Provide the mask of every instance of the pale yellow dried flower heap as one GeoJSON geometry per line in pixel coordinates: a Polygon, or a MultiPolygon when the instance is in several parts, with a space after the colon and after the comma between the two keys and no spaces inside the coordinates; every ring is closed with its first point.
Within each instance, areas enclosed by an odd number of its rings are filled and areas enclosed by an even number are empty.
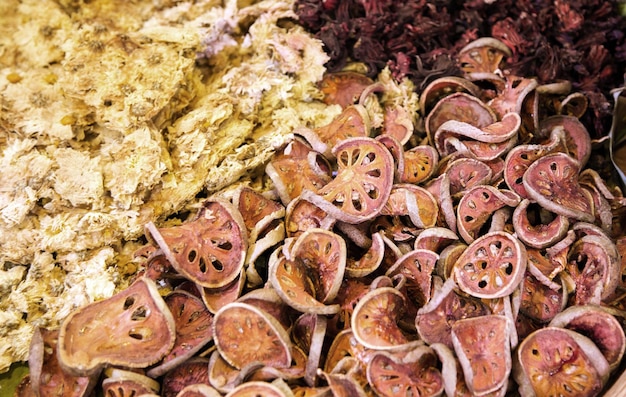
{"type": "Polygon", "coordinates": [[[341,109],[323,105],[316,84],[322,77],[327,58],[321,44],[287,19],[294,18],[293,1],[268,0],[249,5],[245,1],[103,0],[5,0],[0,3],[0,372],[6,371],[13,362],[26,359],[33,326],[55,327],[72,309],[109,296],[126,285],[135,268],[131,256],[148,221],[162,221],[168,216],[194,205],[198,193],[211,194],[261,167],[299,125],[318,126],[328,123],[341,109]]]}

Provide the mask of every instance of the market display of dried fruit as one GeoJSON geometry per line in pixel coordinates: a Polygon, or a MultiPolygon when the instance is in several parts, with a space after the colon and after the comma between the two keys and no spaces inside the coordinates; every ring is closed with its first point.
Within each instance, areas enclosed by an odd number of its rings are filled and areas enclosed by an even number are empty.
{"type": "MultiPolygon", "coordinates": [[[[286,105],[260,90],[263,99],[251,107],[273,106],[288,115],[311,112],[282,125],[276,136],[268,131],[284,119],[278,118],[260,130],[251,127],[260,115],[249,116],[250,142],[273,140],[260,160],[214,189],[204,188],[156,216],[141,216],[143,227],[122,252],[136,268],[113,293],[75,306],[54,325],[33,322],[27,358],[29,369],[13,396],[152,396],[175,397],[256,396],[490,396],[599,395],[624,379],[626,342],[626,198],[610,157],[599,163],[596,154],[612,143],[598,130],[605,122],[598,84],[559,81],[555,70],[531,74],[523,40],[508,35],[516,24],[506,18],[494,24],[492,35],[480,37],[470,28],[479,10],[492,2],[469,2],[465,7],[468,30],[442,53],[443,64],[437,64],[435,50],[399,48],[401,37],[388,34],[384,50],[397,49],[395,60],[365,52],[382,51],[367,31],[411,6],[422,14],[423,30],[438,18],[442,29],[448,16],[434,16],[438,6],[408,2],[404,9],[387,2],[318,2],[299,0],[286,5],[262,2],[247,6],[228,3],[247,41],[258,28],[273,29],[272,57],[303,60],[308,46],[322,47],[310,34],[320,35],[330,55],[319,65],[325,72],[305,78],[309,93],[286,105]],[[363,24],[348,54],[336,51],[359,19],[363,24]],[[325,13],[349,25],[314,19],[325,13]],[[433,69],[425,71],[418,51],[433,69]],[[416,66],[407,56],[418,50],[416,66]]],[[[209,123],[198,114],[168,124],[157,111],[149,117],[162,120],[178,163],[194,153],[177,154],[175,134],[209,123]]],[[[219,112],[199,105],[200,96],[173,112],[219,112]]],[[[555,12],[571,21],[579,13],[556,1],[555,12]]],[[[177,175],[159,190],[187,181],[178,165],[170,170],[177,175]]],[[[228,140],[229,122],[222,119],[212,132],[228,140]]],[[[148,193],[130,207],[144,210],[153,200],[148,193]]],[[[277,73],[284,77],[295,73],[285,60],[277,73]]],[[[195,62],[213,62],[209,47],[195,62]]],[[[245,82],[230,92],[247,95],[245,82]]],[[[593,15],[606,15],[605,5],[593,15]]]]}

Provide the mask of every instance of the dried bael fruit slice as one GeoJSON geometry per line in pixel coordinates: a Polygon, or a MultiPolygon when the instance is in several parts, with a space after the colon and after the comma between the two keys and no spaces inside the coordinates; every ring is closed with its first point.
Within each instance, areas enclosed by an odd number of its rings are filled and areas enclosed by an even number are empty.
{"type": "Polygon", "coordinates": [[[240,275],[245,261],[248,244],[246,227],[239,211],[230,203],[223,200],[213,199],[204,202],[202,207],[194,220],[175,227],[157,229],[155,225],[150,222],[146,227],[146,236],[156,242],[172,265],[180,274],[204,287],[211,288],[220,288],[226,286],[240,275]]]}
{"type": "Polygon", "coordinates": [[[501,120],[482,128],[475,127],[471,124],[462,121],[454,120],[449,120],[442,124],[437,130],[434,135],[435,145],[439,153],[443,156],[450,154],[446,148],[446,140],[451,137],[464,138],[485,143],[502,143],[510,140],[516,137],[521,124],[521,119],[518,113],[507,113],[501,120]]]}
{"type": "Polygon", "coordinates": [[[408,252],[398,259],[394,265],[386,271],[386,275],[392,277],[399,274],[403,275],[406,281],[405,285],[408,296],[413,303],[420,307],[427,303],[431,299],[432,279],[432,274],[439,256],[435,252],[425,249],[416,249],[408,252]]]}
{"type": "Polygon", "coordinates": [[[339,291],[336,300],[340,308],[337,314],[336,314],[329,319],[328,330],[329,335],[335,335],[345,329],[350,327],[351,318],[354,308],[358,302],[370,289],[369,279],[363,278],[345,278],[339,291]]]}
{"type": "Polygon", "coordinates": [[[492,74],[498,72],[505,58],[513,55],[511,49],[501,41],[493,37],[482,37],[470,42],[459,51],[458,58],[458,62],[462,70],[465,74],[472,75],[487,73],[492,74]]]}
{"type": "Polygon", "coordinates": [[[253,362],[240,369],[237,368],[229,364],[221,355],[218,350],[213,350],[210,356],[208,364],[208,377],[210,385],[217,389],[221,393],[228,393],[241,384],[252,374],[264,367],[263,363],[257,362],[253,362]]]}
{"type": "Polygon", "coordinates": [[[167,354],[159,365],[149,370],[147,374],[152,377],[158,377],[192,356],[211,340],[213,336],[211,327],[213,316],[207,309],[202,300],[184,291],[175,291],[166,296],[165,301],[174,318],[176,326],[176,341],[171,351],[167,354]]]}
{"type": "Polygon", "coordinates": [[[553,153],[566,151],[565,140],[565,134],[562,130],[556,129],[550,135],[550,139],[546,142],[542,144],[530,144],[520,145],[513,148],[507,153],[505,160],[503,174],[505,181],[510,188],[523,198],[529,198],[523,183],[523,175],[531,164],[539,158],[545,155],[553,153]]]}
{"type": "Polygon", "coordinates": [[[374,139],[365,137],[347,139],[340,142],[333,148],[333,153],[336,157],[338,168],[336,177],[316,193],[306,189],[301,196],[316,205],[338,220],[349,223],[360,223],[373,218],[378,215],[387,201],[393,184],[394,174],[394,164],[392,155],[383,144],[374,139]]]}
{"type": "Polygon", "coordinates": [[[421,229],[427,228],[435,226],[437,219],[439,210],[437,202],[434,196],[426,189],[412,184],[404,183],[393,185],[388,199],[381,212],[381,215],[385,215],[397,217],[409,217],[414,226],[421,229]]]}
{"type": "Polygon", "coordinates": [[[527,97],[538,85],[537,79],[532,79],[509,75],[506,77],[504,86],[500,91],[496,97],[491,100],[488,104],[501,119],[506,113],[513,112],[522,114],[522,109],[527,97]]]}
{"type": "Polygon", "coordinates": [[[612,295],[615,291],[620,279],[621,270],[619,260],[616,253],[614,244],[607,238],[593,235],[586,235],[576,241],[571,247],[568,253],[568,261],[565,267],[566,272],[572,277],[575,283],[575,304],[600,304],[602,300],[612,295]]]}
{"type": "Polygon", "coordinates": [[[406,308],[405,297],[397,289],[390,287],[379,287],[367,293],[357,304],[351,318],[351,326],[355,339],[367,348],[381,350],[402,350],[415,343],[398,325],[398,321],[401,319],[406,308]]]}
{"type": "Polygon", "coordinates": [[[500,315],[488,315],[484,316],[462,319],[455,322],[452,326],[452,342],[463,371],[465,382],[470,391],[476,395],[483,395],[498,390],[507,382],[512,367],[510,345],[510,339],[512,323],[507,317],[500,315]]]}
{"type": "Polygon", "coordinates": [[[527,257],[526,250],[522,243],[509,233],[499,231],[485,234],[472,242],[455,263],[453,273],[460,289],[467,293],[477,297],[490,299],[503,297],[512,293],[517,287],[523,278],[527,264],[527,257]]]}
{"type": "Polygon", "coordinates": [[[349,138],[358,137],[367,137],[370,135],[371,123],[367,110],[361,105],[349,105],[336,117],[327,125],[311,130],[307,128],[303,128],[297,129],[294,133],[301,135],[307,140],[313,149],[330,159],[335,154],[330,150],[341,141],[349,138]]]}
{"type": "Polygon", "coordinates": [[[420,109],[423,115],[428,114],[433,106],[441,99],[446,96],[459,92],[465,92],[477,97],[479,96],[480,90],[478,86],[466,79],[456,76],[445,76],[434,80],[425,87],[420,96],[420,109]]]}
{"type": "Polygon", "coordinates": [[[506,190],[501,190],[489,185],[478,185],[468,189],[466,193],[460,200],[457,207],[457,225],[459,233],[466,243],[470,243],[476,239],[487,222],[497,210],[506,206],[515,207],[519,202],[519,197],[514,192],[506,190]]]}
{"type": "Polygon", "coordinates": [[[367,397],[368,395],[364,390],[364,385],[360,383],[358,379],[353,374],[335,373],[329,373],[323,372],[321,374],[330,388],[333,397],[367,397]]]}
{"type": "Polygon", "coordinates": [[[208,385],[204,384],[192,384],[194,385],[189,385],[184,388],[178,393],[176,397],[220,397],[221,395],[216,389],[208,385]]]}
{"type": "Polygon", "coordinates": [[[449,229],[435,226],[425,229],[416,237],[413,249],[426,249],[438,253],[442,251],[450,245],[458,241],[458,235],[449,229]]]}
{"type": "Polygon", "coordinates": [[[158,362],[171,350],[175,341],[175,322],[172,315],[153,281],[145,278],[140,278],[129,287],[110,298],[87,305],[71,313],[63,322],[59,331],[58,358],[63,369],[72,374],[87,375],[97,373],[104,365],[119,366],[130,368],[143,368],[158,362]]]}
{"type": "Polygon", "coordinates": [[[551,320],[567,306],[567,289],[562,286],[558,289],[553,289],[549,286],[541,282],[532,273],[528,272],[521,284],[520,303],[519,311],[534,320],[540,323],[546,323],[551,320]]]}
{"type": "Polygon", "coordinates": [[[558,290],[561,286],[561,284],[554,281],[560,272],[564,269],[565,263],[561,265],[553,261],[549,258],[544,250],[539,250],[531,247],[527,247],[527,258],[528,256],[527,270],[539,281],[543,284],[554,290],[558,290]]]}
{"type": "Polygon", "coordinates": [[[626,336],[623,327],[614,315],[605,307],[593,305],[575,306],[571,306],[556,315],[548,325],[556,327],[563,327],[577,332],[589,338],[596,344],[607,360],[612,371],[619,367],[626,348],[626,336]]]}
{"type": "Polygon", "coordinates": [[[425,188],[436,198],[438,205],[441,210],[439,213],[438,221],[440,225],[447,225],[448,228],[454,232],[457,232],[456,217],[456,213],[453,200],[452,201],[450,178],[448,174],[444,172],[443,174],[429,181],[425,188]]]}
{"type": "Polygon", "coordinates": [[[444,387],[443,376],[437,367],[438,363],[434,352],[426,346],[421,346],[400,357],[395,356],[387,352],[378,352],[372,356],[367,366],[367,377],[369,384],[378,395],[386,397],[437,396],[442,394],[444,387]]]}
{"type": "Polygon", "coordinates": [[[159,392],[160,386],[158,382],[147,376],[139,373],[119,369],[109,368],[105,371],[106,378],[102,382],[102,392],[105,397],[124,397],[137,396],[154,394],[159,392]]]}
{"type": "Polygon", "coordinates": [[[552,327],[546,327],[533,332],[519,345],[514,361],[514,377],[520,387],[519,391],[522,396],[559,396],[563,395],[594,396],[600,393],[608,378],[609,372],[609,365],[597,346],[586,337],[573,331],[562,328],[552,327]]]}
{"type": "Polygon", "coordinates": [[[416,318],[416,328],[421,339],[429,344],[438,343],[444,344],[452,350],[451,328],[454,323],[460,319],[483,316],[491,313],[486,305],[478,299],[459,293],[456,289],[456,284],[453,278],[449,278],[442,286],[435,291],[433,296],[428,304],[419,309],[416,318]]]}
{"type": "Polygon", "coordinates": [[[301,348],[296,345],[292,345],[292,365],[287,368],[279,368],[264,366],[253,371],[250,375],[245,378],[249,381],[264,381],[268,382],[280,379],[289,382],[298,382],[305,377],[309,357],[306,354],[301,348]]]}
{"type": "MultiPolygon", "coordinates": [[[[326,334],[328,322],[326,317],[314,314],[305,314],[298,319],[304,319],[300,322],[309,322],[299,331],[304,331],[305,335],[301,335],[299,339],[307,339],[302,343],[300,343],[301,347],[309,352],[307,357],[304,378],[305,382],[310,386],[314,386],[316,383],[317,371],[320,366],[323,350],[323,346],[326,334]]],[[[296,321],[292,333],[294,333],[300,324],[296,321]]]]}
{"type": "Polygon", "coordinates": [[[325,355],[325,361],[323,367],[323,371],[327,373],[335,372],[347,359],[356,360],[356,365],[361,367],[363,371],[365,368],[365,362],[369,360],[370,350],[361,345],[354,337],[352,330],[350,328],[346,328],[335,335],[325,355]]]}
{"type": "Polygon", "coordinates": [[[445,173],[448,177],[450,182],[450,193],[453,197],[457,196],[461,196],[471,188],[480,185],[488,185],[491,181],[493,177],[493,170],[484,162],[470,158],[458,158],[447,164],[445,168],[445,173]]]}
{"type": "Polygon", "coordinates": [[[436,274],[444,280],[447,280],[451,276],[453,267],[456,262],[461,255],[467,247],[467,245],[459,241],[458,241],[451,244],[445,248],[441,251],[440,256],[435,269],[436,274]]]}
{"type": "Polygon", "coordinates": [[[279,368],[288,368],[291,363],[291,345],[289,336],[284,328],[273,316],[258,308],[249,304],[239,302],[235,302],[225,306],[216,313],[213,322],[213,330],[215,345],[224,359],[236,368],[240,369],[251,363],[258,362],[262,364],[279,368]]]}
{"type": "Polygon", "coordinates": [[[291,318],[292,312],[287,304],[279,296],[275,289],[271,288],[258,288],[250,291],[241,297],[238,301],[255,306],[270,314],[280,322],[285,329],[289,329],[293,323],[291,318]]]}
{"type": "Polygon", "coordinates": [[[327,213],[315,205],[297,196],[287,205],[285,217],[285,226],[287,237],[297,237],[308,229],[315,228],[320,228],[328,230],[335,224],[336,220],[328,215],[327,213]]]}
{"type": "Polygon", "coordinates": [[[249,187],[242,187],[233,198],[233,203],[240,213],[248,232],[248,236],[251,243],[257,240],[270,225],[277,220],[285,216],[285,207],[281,204],[265,197],[260,193],[249,187]]]}
{"type": "Polygon", "coordinates": [[[400,105],[386,105],[384,111],[382,136],[390,136],[398,140],[403,145],[407,143],[413,134],[415,128],[412,115],[408,112],[406,108],[400,105]]]}
{"type": "Polygon", "coordinates": [[[339,312],[339,305],[335,304],[325,304],[317,299],[317,293],[319,280],[313,278],[302,261],[292,261],[283,256],[277,258],[269,263],[268,276],[269,281],[283,301],[293,308],[303,313],[332,314],[339,312]]]}
{"type": "Polygon", "coordinates": [[[539,205],[534,205],[527,199],[523,199],[513,212],[513,226],[518,238],[528,246],[539,249],[543,249],[553,245],[564,238],[569,228],[569,219],[565,216],[552,214],[548,211],[542,208],[535,208],[539,205]]]}
{"type": "Polygon", "coordinates": [[[547,118],[541,121],[539,126],[538,137],[544,137],[548,136],[555,130],[563,130],[567,153],[577,160],[581,168],[586,165],[591,153],[591,141],[589,133],[583,124],[577,117],[570,116],[555,115],[547,118]]]}
{"type": "Polygon", "coordinates": [[[399,180],[405,163],[404,158],[405,153],[402,144],[395,137],[388,135],[379,135],[374,138],[383,144],[388,150],[391,154],[393,158],[394,162],[394,180],[399,180]]]}
{"type": "Polygon", "coordinates": [[[293,260],[301,262],[304,267],[308,271],[312,281],[316,283],[316,298],[323,303],[329,303],[335,298],[340,287],[344,276],[347,258],[347,251],[345,240],[341,237],[333,232],[321,229],[310,229],[299,236],[291,249],[291,256],[293,260]]]}
{"type": "Polygon", "coordinates": [[[580,169],[580,164],[572,157],[563,153],[554,153],[539,158],[529,166],[523,177],[523,183],[529,197],[537,202],[545,208],[555,213],[586,222],[594,222],[595,218],[592,200],[589,193],[582,189],[578,181],[578,176],[580,169]]]}
{"type": "Polygon", "coordinates": [[[64,372],[59,363],[57,356],[57,347],[59,331],[40,328],[35,328],[31,341],[28,358],[30,381],[30,385],[35,396],[58,396],[79,397],[88,396],[91,392],[96,384],[98,376],[80,377],[73,376],[64,372]],[[65,394],[70,390],[72,394],[65,394]]]}
{"type": "Polygon", "coordinates": [[[331,180],[330,171],[327,161],[321,154],[315,151],[306,143],[301,140],[296,138],[289,142],[281,152],[274,155],[272,159],[266,166],[265,172],[270,178],[275,186],[283,205],[287,206],[293,199],[299,196],[304,189],[315,191],[319,189],[331,180]]]}
{"type": "Polygon", "coordinates": [[[372,234],[370,247],[367,250],[359,259],[353,259],[349,258],[347,259],[345,271],[346,275],[352,278],[359,277],[364,277],[374,272],[382,262],[384,257],[385,244],[382,236],[382,232],[377,232],[372,234]]]}
{"type": "Polygon", "coordinates": [[[585,113],[588,109],[589,101],[586,95],[580,92],[575,92],[568,95],[559,102],[561,103],[556,103],[555,106],[556,110],[559,115],[572,116],[578,119],[582,118],[585,113]]]}
{"type": "Polygon", "coordinates": [[[497,121],[495,113],[477,97],[460,92],[445,97],[438,102],[426,118],[425,123],[425,127],[430,143],[434,146],[434,135],[438,128],[445,122],[449,120],[456,120],[468,123],[478,128],[485,127],[497,121]]]}
{"type": "Polygon", "coordinates": [[[374,83],[373,80],[363,74],[353,71],[342,71],[333,73],[325,73],[319,85],[321,91],[324,95],[324,103],[329,104],[337,104],[345,108],[357,102],[365,89],[374,83]]]}
{"type": "Polygon", "coordinates": [[[226,397],[257,397],[261,396],[266,397],[286,397],[285,393],[284,393],[277,387],[270,383],[257,381],[250,382],[246,382],[238,386],[226,395],[226,397]]]}
{"type": "Polygon", "coordinates": [[[193,357],[166,373],[162,379],[161,386],[162,391],[161,392],[162,397],[176,397],[178,393],[186,387],[190,385],[202,383],[203,384],[209,384],[209,365],[208,367],[209,359],[202,357],[193,357]]]}
{"type": "Polygon", "coordinates": [[[418,145],[404,152],[404,166],[401,171],[400,182],[405,183],[418,184],[427,181],[434,173],[436,171],[439,159],[439,155],[434,147],[427,145],[418,145]]]}
{"type": "Polygon", "coordinates": [[[229,284],[218,289],[208,288],[196,284],[196,287],[203,302],[207,309],[213,314],[226,304],[236,301],[240,296],[247,281],[246,272],[242,271],[239,277],[238,277],[229,284]]]}

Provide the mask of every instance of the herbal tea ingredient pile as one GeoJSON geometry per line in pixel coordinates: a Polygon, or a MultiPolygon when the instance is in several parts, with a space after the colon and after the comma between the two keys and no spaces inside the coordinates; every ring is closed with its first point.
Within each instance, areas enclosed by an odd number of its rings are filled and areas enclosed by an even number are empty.
{"type": "Polygon", "coordinates": [[[293,129],[294,136],[273,155],[254,184],[231,186],[206,199],[179,224],[160,225],[150,222],[145,227],[146,244],[135,253],[142,269],[127,290],[72,312],[49,342],[35,339],[28,364],[37,376],[28,387],[44,388],[40,374],[91,389],[103,376],[102,389],[167,396],[214,395],[242,396],[252,393],[282,396],[297,395],[504,395],[511,389],[525,395],[598,395],[607,385],[611,373],[620,367],[626,346],[623,325],[623,255],[626,238],[621,228],[624,199],[619,189],[606,182],[587,164],[593,146],[588,132],[580,119],[587,103],[566,84],[540,85],[535,79],[511,75],[504,64],[511,51],[498,39],[480,38],[460,50],[457,58],[464,76],[439,78],[426,87],[418,101],[409,82],[397,84],[386,69],[374,81],[354,71],[326,73],[320,85],[325,103],[339,106],[341,111],[327,124],[302,124],[293,129]],[[424,131],[415,128],[417,109],[424,117],[424,131]],[[550,114],[536,111],[547,103],[556,104],[550,114]],[[127,368],[144,370],[128,376],[127,368]],[[51,353],[41,359],[45,345],[51,353]]]}
{"type": "Polygon", "coordinates": [[[0,258],[0,371],[6,371],[11,363],[26,359],[34,326],[54,328],[77,307],[106,298],[126,286],[138,268],[132,257],[148,221],[165,223],[167,216],[192,209],[200,199],[263,166],[299,125],[326,125],[341,109],[323,104],[316,83],[321,79],[327,59],[321,44],[293,22],[293,4],[289,1],[268,1],[240,7],[236,1],[153,2],[93,1],[89,3],[11,0],[0,3],[0,258]]]}

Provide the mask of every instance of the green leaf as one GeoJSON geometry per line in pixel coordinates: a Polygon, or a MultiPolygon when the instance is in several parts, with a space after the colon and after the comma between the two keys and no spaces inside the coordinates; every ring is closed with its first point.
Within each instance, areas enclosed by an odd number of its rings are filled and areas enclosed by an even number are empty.
{"type": "Polygon", "coordinates": [[[27,375],[29,371],[28,364],[25,362],[18,363],[14,363],[7,372],[0,374],[0,396],[13,396],[17,387],[25,375],[27,375]]]}

